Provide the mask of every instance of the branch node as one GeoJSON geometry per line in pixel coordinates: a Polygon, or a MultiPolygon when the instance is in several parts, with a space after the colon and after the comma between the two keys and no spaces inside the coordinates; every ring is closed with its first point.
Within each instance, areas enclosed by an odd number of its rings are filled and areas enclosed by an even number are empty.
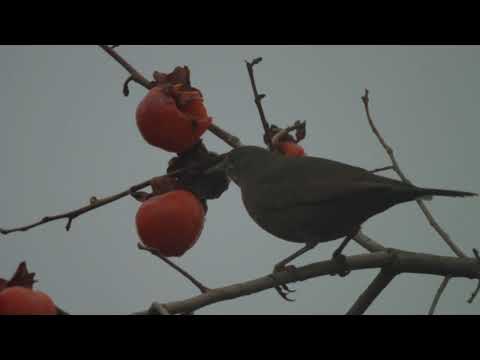
{"type": "Polygon", "coordinates": [[[480,263],[480,259],[479,252],[476,248],[473,248],[472,250],[477,261],[480,263]]]}
{"type": "Polygon", "coordinates": [[[148,311],[150,314],[167,315],[171,315],[170,313],[164,305],[156,302],[154,302],[148,311]]]}
{"type": "Polygon", "coordinates": [[[253,59],[251,63],[251,66],[254,66],[261,62],[263,60],[262,57],[258,57],[254,59],[253,59]]]}
{"type": "Polygon", "coordinates": [[[68,217],[68,222],[67,220],[66,228],[65,226],[67,233],[70,230],[73,219],[73,217],[68,217]]]}

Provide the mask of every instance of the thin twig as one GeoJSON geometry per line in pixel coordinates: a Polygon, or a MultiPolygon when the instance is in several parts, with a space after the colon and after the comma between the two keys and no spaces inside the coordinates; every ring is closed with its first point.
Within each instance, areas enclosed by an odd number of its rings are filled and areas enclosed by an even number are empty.
{"type": "Polygon", "coordinates": [[[473,303],[474,300],[477,296],[480,291],[480,280],[477,281],[477,286],[475,290],[473,291],[471,295],[467,301],[469,304],[473,303]]]}
{"type": "Polygon", "coordinates": [[[203,293],[209,291],[209,288],[205,286],[186,271],[179,266],[174,263],[166,257],[161,254],[158,250],[146,246],[141,243],[137,243],[139,244],[137,245],[139,249],[147,251],[156,256],[166,263],[186,278],[203,293]]]}
{"type": "Polygon", "coordinates": [[[270,132],[270,128],[267,120],[261,103],[262,99],[267,95],[263,94],[259,94],[256,86],[253,69],[255,65],[262,61],[262,57],[258,57],[251,61],[252,62],[245,61],[251,84],[254,95],[254,101],[257,107],[260,117],[264,131],[264,141],[271,151],[273,149],[271,136],[270,132]]]}
{"type": "Polygon", "coordinates": [[[63,219],[67,219],[66,230],[69,231],[72,221],[79,216],[92,210],[106,205],[122,198],[130,195],[133,193],[150,185],[150,179],[133,186],[126,190],[114,195],[103,198],[97,199],[95,201],[91,201],[89,205],[70,211],[60,214],[52,216],[47,216],[36,222],[25,226],[8,229],[0,228],[0,233],[5,235],[14,232],[22,231],[26,231],[36,227],[56,220],[63,219]]]}
{"type": "MultiPolygon", "coordinates": [[[[372,130],[390,158],[394,170],[405,183],[412,184],[406,177],[402,171],[394,155],[393,149],[388,145],[376,127],[372,119],[369,108],[369,93],[368,89],[365,89],[365,95],[361,97],[364,105],[368,121],[372,130]]],[[[450,237],[441,227],[436,221],[427,207],[422,200],[416,200],[419,206],[427,219],[429,223],[455,254],[460,257],[466,257],[465,253],[452,241],[450,237]]]]}
{"type": "Polygon", "coordinates": [[[233,148],[238,148],[236,147],[244,146],[243,145],[239,138],[227,132],[221,128],[214,124],[211,124],[208,129],[209,131],[221,139],[226,143],[233,148]]]}
{"type": "Polygon", "coordinates": [[[392,166],[385,166],[385,167],[374,169],[369,171],[370,173],[374,173],[388,170],[394,170],[394,167],[392,166]]]}
{"type": "Polygon", "coordinates": [[[450,278],[451,277],[448,276],[444,277],[435,295],[432,303],[429,309],[428,315],[433,315],[440,298],[444,291],[450,280],[450,278]]]}
{"type": "MultiPolygon", "coordinates": [[[[148,89],[150,89],[155,85],[155,81],[149,81],[139,72],[122,57],[112,48],[106,45],[98,45],[106,52],[124,68],[131,75],[124,84],[123,89],[123,93],[128,95],[128,82],[134,81],[148,89]]],[[[235,136],[222,129],[217,125],[211,124],[208,130],[226,143],[233,148],[238,147],[242,145],[239,139],[235,136]]]]}
{"type": "Polygon", "coordinates": [[[152,88],[152,82],[148,80],[132,66],[121,56],[117,53],[114,49],[107,45],[98,45],[113,58],[131,75],[133,81],[134,81],[148,89],[152,88]]]}
{"type": "Polygon", "coordinates": [[[352,306],[347,313],[347,315],[359,315],[363,314],[366,310],[373,302],[378,296],[394,278],[396,274],[388,270],[382,269],[377,275],[372,282],[352,306]]]}

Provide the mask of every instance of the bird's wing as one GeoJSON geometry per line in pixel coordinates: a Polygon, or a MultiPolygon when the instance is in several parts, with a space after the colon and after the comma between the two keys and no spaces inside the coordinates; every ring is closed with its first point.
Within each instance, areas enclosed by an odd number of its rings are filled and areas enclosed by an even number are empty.
{"type": "Polygon", "coordinates": [[[276,184],[264,189],[259,199],[263,208],[278,209],[295,206],[306,206],[310,204],[327,203],[351,198],[352,202],[359,201],[368,201],[370,197],[377,196],[381,196],[387,200],[394,191],[390,185],[366,182],[346,182],[326,183],[310,181],[306,181],[299,186],[295,186],[283,184],[276,184]]]}
{"type": "Polygon", "coordinates": [[[256,193],[261,193],[257,198],[265,207],[274,208],[282,208],[286,206],[296,206],[347,198],[358,199],[367,199],[375,194],[385,196],[412,188],[411,186],[400,181],[373,174],[364,169],[330,160],[307,157],[284,159],[288,161],[288,167],[285,162],[277,167],[273,164],[261,178],[260,183],[256,183],[257,188],[256,193]],[[284,174],[287,167],[289,174],[284,174]]]}

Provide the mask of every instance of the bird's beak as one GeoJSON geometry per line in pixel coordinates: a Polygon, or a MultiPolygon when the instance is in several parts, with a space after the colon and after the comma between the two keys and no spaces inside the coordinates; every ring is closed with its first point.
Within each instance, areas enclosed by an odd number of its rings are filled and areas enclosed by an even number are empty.
{"type": "Polygon", "coordinates": [[[212,167],[208,168],[202,172],[206,175],[209,175],[213,173],[220,172],[225,172],[227,168],[228,163],[228,159],[226,155],[226,154],[222,155],[221,154],[221,159],[214,165],[212,167]]]}

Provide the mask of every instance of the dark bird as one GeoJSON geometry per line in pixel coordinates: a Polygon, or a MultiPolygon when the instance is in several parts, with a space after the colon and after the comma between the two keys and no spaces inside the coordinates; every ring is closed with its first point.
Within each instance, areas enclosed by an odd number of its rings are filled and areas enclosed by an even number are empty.
{"type": "Polygon", "coordinates": [[[244,146],[235,149],[224,155],[224,159],[214,169],[224,169],[228,176],[240,187],[243,202],[250,217],[262,228],[269,233],[284,240],[304,244],[304,247],[275,265],[274,272],[282,269],[291,261],[314,247],[319,243],[335,240],[344,237],[345,239],[332,256],[337,259],[345,259],[341,253],[348,241],[357,235],[361,226],[367,219],[388,209],[397,204],[435,196],[463,197],[478,195],[470,192],[424,188],[417,187],[403,182],[377,175],[365,169],[326,159],[308,156],[295,158],[289,157],[254,146],[244,146]]]}

